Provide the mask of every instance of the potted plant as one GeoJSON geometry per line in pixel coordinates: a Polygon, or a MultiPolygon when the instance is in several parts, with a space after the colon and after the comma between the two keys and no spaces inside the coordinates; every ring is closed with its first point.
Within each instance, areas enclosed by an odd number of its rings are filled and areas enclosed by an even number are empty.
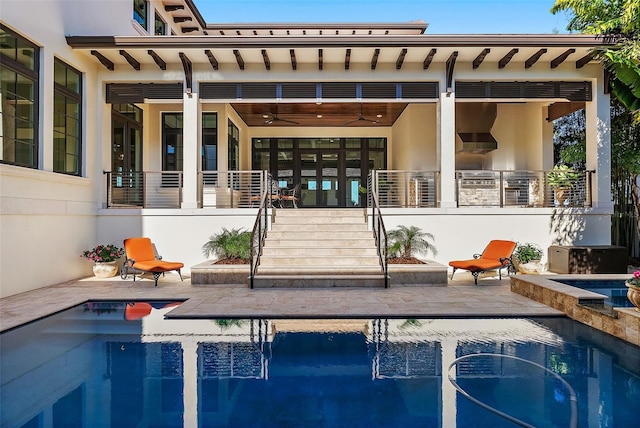
{"type": "Polygon", "coordinates": [[[250,260],[251,244],[251,233],[242,229],[235,229],[229,230],[223,227],[222,232],[209,237],[209,241],[204,244],[202,248],[203,255],[206,257],[213,256],[217,256],[219,260],[215,263],[224,264],[249,264],[250,260]]]}
{"type": "Polygon", "coordinates": [[[634,271],[632,277],[625,282],[625,286],[628,287],[627,296],[630,302],[636,307],[636,311],[640,311],[640,271],[634,271]]]}
{"type": "Polygon", "coordinates": [[[559,205],[564,205],[565,201],[570,197],[571,190],[580,177],[580,173],[573,170],[568,166],[564,164],[556,165],[552,170],[547,173],[547,184],[554,190],[555,198],[558,201],[559,205]]]}
{"type": "Polygon", "coordinates": [[[542,269],[541,259],[543,255],[542,249],[537,245],[533,243],[525,243],[521,244],[518,244],[512,256],[512,259],[518,271],[524,274],[537,274],[541,273],[542,269]]]}
{"type": "Polygon", "coordinates": [[[125,254],[124,249],[113,244],[106,245],[98,245],[91,249],[82,252],[81,257],[94,262],[93,271],[95,276],[101,278],[106,278],[115,276],[118,271],[117,261],[125,254]]]}

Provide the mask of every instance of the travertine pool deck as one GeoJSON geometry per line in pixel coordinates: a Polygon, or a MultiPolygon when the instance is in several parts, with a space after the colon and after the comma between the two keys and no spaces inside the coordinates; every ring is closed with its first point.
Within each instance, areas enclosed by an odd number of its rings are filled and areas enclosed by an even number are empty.
{"type": "Polygon", "coordinates": [[[273,289],[250,289],[246,286],[235,285],[193,286],[187,276],[182,283],[176,275],[168,275],[159,279],[158,287],[154,287],[152,279],[134,280],[123,280],[118,277],[107,279],[87,278],[55,285],[0,299],[0,332],[91,300],[186,300],[183,304],[168,313],[168,317],[189,318],[362,318],[477,317],[501,317],[564,316],[563,312],[529,299],[511,291],[509,276],[501,280],[491,277],[482,278],[477,286],[473,286],[473,277],[457,272],[454,280],[449,280],[448,286],[393,286],[387,289],[363,288],[273,289]]]}

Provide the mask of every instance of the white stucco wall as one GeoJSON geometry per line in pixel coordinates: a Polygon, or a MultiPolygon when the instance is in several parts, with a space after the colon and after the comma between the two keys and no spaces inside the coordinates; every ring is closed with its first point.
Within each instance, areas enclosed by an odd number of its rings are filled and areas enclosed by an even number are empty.
{"type": "Polygon", "coordinates": [[[394,124],[392,128],[392,142],[388,150],[392,155],[393,162],[388,162],[388,169],[403,170],[419,170],[436,171],[440,169],[437,154],[437,127],[436,114],[437,104],[420,104],[408,105],[394,124]]]}

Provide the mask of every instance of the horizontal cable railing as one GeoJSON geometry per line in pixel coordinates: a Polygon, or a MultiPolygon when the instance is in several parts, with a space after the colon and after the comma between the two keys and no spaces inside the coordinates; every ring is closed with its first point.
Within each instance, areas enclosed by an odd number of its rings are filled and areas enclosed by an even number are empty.
{"type": "Polygon", "coordinates": [[[548,171],[524,171],[470,170],[456,171],[456,187],[458,206],[463,207],[481,206],[486,207],[506,207],[510,206],[529,207],[586,207],[591,206],[592,179],[592,171],[554,170],[548,171]]]}
{"type": "Polygon", "coordinates": [[[199,173],[199,203],[201,207],[232,208],[244,208],[259,207],[261,204],[261,198],[266,185],[266,181],[264,171],[204,171],[199,173]]]}
{"type": "Polygon", "coordinates": [[[379,206],[384,208],[391,207],[411,208],[430,207],[436,207],[438,202],[439,176],[439,172],[435,171],[382,170],[376,170],[373,176],[373,185],[377,194],[379,206]]]}
{"type": "Polygon", "coordinates": [[[106,178],[107,200],[107,207],[122,208],[180,208],[182,201],[183,173],[179,171],[144,172],[137,171],[125,172],[115,172],[107,171],[103,173],[106,178]]]}

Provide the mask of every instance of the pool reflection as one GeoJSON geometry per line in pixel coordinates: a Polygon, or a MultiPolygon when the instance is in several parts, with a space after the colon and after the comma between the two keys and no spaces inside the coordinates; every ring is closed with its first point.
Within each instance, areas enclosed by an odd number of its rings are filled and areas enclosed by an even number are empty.
{"type": "Polygon", "coordinates": [[[567,426],[570,411],[566,393],[549,375],[501,359],[468,361],[448,371],[449,364],[458,357],[474,353],[493,353],[517,356],[546,367],[562,376],[577,391],[580,426],[632,426],[635,421],[631,411],[640,398],[640,352],[638,348],[567,319],[483,319],[235,320],[170,320],[164,317],[178,302],[110,302],[86,304],[1,335],[1,427],[61,426],[128,427],[348,426],[506,427],[514,425],[459,395],[447,377],[449,373],[469,392],[500,409],[537,426],[567,426]]]}

